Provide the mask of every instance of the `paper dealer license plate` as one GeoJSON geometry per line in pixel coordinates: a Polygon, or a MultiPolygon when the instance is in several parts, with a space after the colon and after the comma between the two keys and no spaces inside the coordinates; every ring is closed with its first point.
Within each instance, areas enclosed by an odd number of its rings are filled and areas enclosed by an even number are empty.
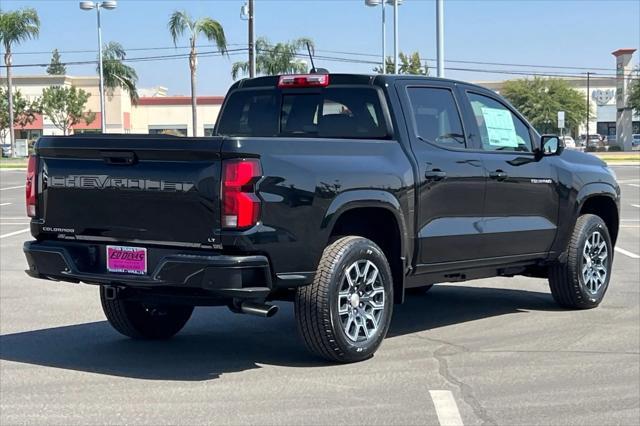
{"type": "Polygon", "coordinates": [[[107,269],[109,272],[124,273],[140,275],[145,275],[147,272],[147,252],[146,248],[119,246],[107,246],[107,269]]]}

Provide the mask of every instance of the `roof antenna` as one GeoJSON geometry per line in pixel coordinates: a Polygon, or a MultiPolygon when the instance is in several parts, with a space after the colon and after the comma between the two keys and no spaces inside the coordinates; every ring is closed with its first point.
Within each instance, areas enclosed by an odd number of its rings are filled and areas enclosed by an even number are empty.
{"type": "Polygon", "coordinates": [[[309,42],[306,42],[307,49],[311,64],[312,67],[310,71],[311,74],[329,74],[329,70],[322,68],[316,68],[315,66],[311,49],[309,42]]]}

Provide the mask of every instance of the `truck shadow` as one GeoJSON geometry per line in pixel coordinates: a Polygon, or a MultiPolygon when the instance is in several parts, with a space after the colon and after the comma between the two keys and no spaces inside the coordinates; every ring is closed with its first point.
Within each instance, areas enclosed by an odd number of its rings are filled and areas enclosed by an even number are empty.
{"type": "MultiPolygon", "coordinates": [[[[232,314],[223,309],[197,309],[187,327],[172,340],[156,342],[129,340],[114,332],[106,321],[102,321],[9,334],[0,336],[0,360],[117,376],[153,380],[201,381],[219,378],[222,374],[260,368],[260,364],[294,367],[319,367],[331,365],[307,353],[296,329],[291,305],[283,303],[279,314],[267,320],[232,314]]],[[[548,293],[451,285],[436,287],[426,294],[409,296],[405,304],[396,307],[388,338],[491,317],[530,311],[543,311],[558,310],[548,293]]]]}

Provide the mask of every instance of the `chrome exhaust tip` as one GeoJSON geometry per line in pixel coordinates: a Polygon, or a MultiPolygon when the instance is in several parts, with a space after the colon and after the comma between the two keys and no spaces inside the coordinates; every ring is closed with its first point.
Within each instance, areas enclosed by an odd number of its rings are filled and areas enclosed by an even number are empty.
{"type": "Polygon", "coordinates": [[[245,314],[253,315],[268,318],[274,316],[278,311],[278,307],[274,305],[270,305],[251,302],[246,301],[240,303],[240,311],[245,314]]]}

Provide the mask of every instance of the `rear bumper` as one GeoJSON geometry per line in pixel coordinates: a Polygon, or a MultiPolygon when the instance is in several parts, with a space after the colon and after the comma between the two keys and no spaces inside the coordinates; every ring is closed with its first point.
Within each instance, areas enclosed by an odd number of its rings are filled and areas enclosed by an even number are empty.
{"type": "Polygon", "coordinates": [[[76,243],[53,241],[27,241],[23,247],[29,267],[27,274],[35,278],[92,284],[144,288],[176,288],[205,290],[209,294],[224,298],[265,299],[273,289],[270,266],[267,257],[258,255],[240,256],[170,249],[149,249],[149,268],[148,275],[140,276],[107,272],[104,263],[105,244],[76,243]]]}

